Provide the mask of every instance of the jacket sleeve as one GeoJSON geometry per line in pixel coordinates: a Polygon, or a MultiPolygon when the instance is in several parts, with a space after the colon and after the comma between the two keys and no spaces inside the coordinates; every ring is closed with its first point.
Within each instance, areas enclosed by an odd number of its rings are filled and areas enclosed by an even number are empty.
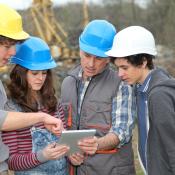
{"type": "Polygon", "coordinates": [[[174,135],[175,131],[175,97],[174,93],[175,91],[164,87],[157,90],[150,96],[149,105],[149,113],[151,125],[150,126],[154,128],[156,131],[157,135],[154,137],[158,137],[159,141],[158,143],[162,145],[157,145],[163,149],[163,154],[166,159],[165,161],[169,162],[169,166],[170,166],[172,170],[172,174],[175,174],[175,139],[174,135]]]}
{"type": "Polygon", "coordinates": [[[0,110],[0,130],[1,130],[3,125],[8,113],[7,111],[0,110]]]}

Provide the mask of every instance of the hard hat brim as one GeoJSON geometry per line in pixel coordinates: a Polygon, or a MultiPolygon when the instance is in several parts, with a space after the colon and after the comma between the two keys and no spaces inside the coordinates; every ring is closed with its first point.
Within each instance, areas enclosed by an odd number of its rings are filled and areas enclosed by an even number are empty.
{"type": "Polygon", "coordinates": [[[121,50],[116,50],[118,49],[114,50],[112,49],[110,50],[106,52],[105,52],[108,56],[113,57],[125,57],[138,54],[147,54],[151,55],[156,56],[157,54],[156,50],[152,50],[148,49],[146,51],[146,49],[138,51],[139,50],[136,51],[132,50],[134,51],[129,51],[129,52],[121,50]]]}
{"type": "Polygon", "coordinates": [[[99,57],[104,58],[108,58],[109,56],[105,54],[105,52],[101,50],[96,47],[94,47],[87,45],[82,42],[79,42],[79,46],[81,50],[85,52],[99,57]]]}
{"type": "Polygon", "coordinates": [[[5,32],[1,33],[1,35],[15,40],[24,40],[29,38],[30,37],[28,33],[23,31],[16,33],[11,33],[5,32]]]}
{"type": "Polygon", "coordinates": [[[10,61],[10,64],[17,64],[30,70],[45,70],[52,69],[56,67],[57,67],[57,65],[55,61],[53,60],[49,62],[47,62],[41,63],[36,65],[31,63],[32,64],[27,63],[23,61],[18,58],[14,57],[12,57],[10,61]]]}

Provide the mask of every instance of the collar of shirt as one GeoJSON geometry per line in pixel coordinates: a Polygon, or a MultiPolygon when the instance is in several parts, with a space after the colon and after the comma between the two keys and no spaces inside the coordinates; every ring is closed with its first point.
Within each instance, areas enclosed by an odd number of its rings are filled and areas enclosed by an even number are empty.
{"type": "Polygon", "coordinates": [[[89,79],[83,80],[83,71],[84,70],[80,69],[78,76],[81,81],[80,82],[78,89],[78,113],[79,115],[81,111],[81,107],[84,97],[85,94],[88,86],[92,78],[91,77],[87,78],[89,79]]]}
{"type": "Polygon", "coordinates": [[[137,94],[136,92],[137,97],[137,101],[138,107],[137,105],[138,114],[138,118],[139,136],[139,142],[138,147],[139,153],[141,160],[143,166],[146,171],[147,167],[147,164],[146,149],[147,135],[148,137],[149,123],[148,111],[147,100],[147,93],[146,93],[148,89],[150,80],[151,80],[151,73],[149,73],[144,82],[142,83],[144,84],[136,84],[136,88],[137,94]]]}
{"type": "Polygon", "coordinates": [[[87,82],[86,81],[89,82],[91,82],[89,81],[93,78],[91,77],[89,77],[85,80],[83,78],[83,69],[81,68],[78,74],[78,78],[83,82],[87,82]]]}
{"type": "Polygon", "coordinates": [[[143,84],[136,84],[136,87],[137,91],[142,92],[146,92],[148,90],[150,79],[151,81],[151,71],[146,78],[143,84]]]}

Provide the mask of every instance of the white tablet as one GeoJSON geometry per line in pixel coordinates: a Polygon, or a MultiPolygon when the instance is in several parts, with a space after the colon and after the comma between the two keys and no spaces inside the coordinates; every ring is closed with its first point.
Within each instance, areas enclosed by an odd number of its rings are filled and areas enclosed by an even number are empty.
{"type": "Polygon", "coordinates": [[[68,151],[68,155],[71,154],[78,152],[82,152],[81,151],[78,147],[77,144],[79,140],[84,138],[86,137],[90,137],[95,135],[96,131],[95,129],[89,129],[87,130],[74,130],[62,131],[62,133],[57,143],[60,144],[65,144],[69,146],[70,148],[69,153],[68,151]]]}

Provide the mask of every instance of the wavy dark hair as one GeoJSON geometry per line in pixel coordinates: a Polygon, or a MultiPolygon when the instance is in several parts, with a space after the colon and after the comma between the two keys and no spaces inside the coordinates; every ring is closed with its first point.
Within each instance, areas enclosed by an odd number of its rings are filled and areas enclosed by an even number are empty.
{"type": "MultiPolygon", "coordinates": [[[[38,110],[38,105],[36,100],[35,102],[33,98],[32,100],[31,92],[27,80],[27,75],[28,69],[25,68],[19,65],[15,65],[10,74],[10,80],[11,80],[7,86],[8,90],[8,96],[16,103],[26,112],[37,112],[38,110]]],[[[47,74],[46,79],[40,91],[41,100],[42,102],[42,106],[47,109],[49,113],[54,112],[56,109],[57,103],[57,99],[55,94],[55,90],[53,86],[53,77],[52,72],[51,70],[47,70],[47,74]]]]}
{"type": "MultiPolygon", "coordinates": [[[[152,70],[153,68],[154,70],[154,66],[153,59],[155,59],[155,56],[147,54],[135,54],[137,55],[133,55],[125,57],[123,58],[125,59],[131,64],[134,66],[138,67],[139,66],[143,65],[144,61],[147,61],[147,65],[148,69],[152,70]]],[[[111,61],[114,65],[114,63],[117,58],[113,57],[111,57],[111,61]]]]}

